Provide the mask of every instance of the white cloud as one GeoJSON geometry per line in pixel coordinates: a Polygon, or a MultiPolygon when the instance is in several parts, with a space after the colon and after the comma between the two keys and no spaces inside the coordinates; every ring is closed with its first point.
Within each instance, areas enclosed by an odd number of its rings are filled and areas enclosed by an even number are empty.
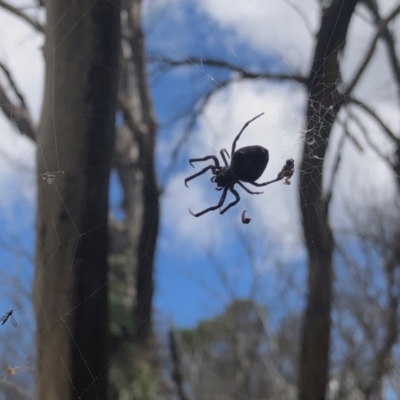
{"type": "MultiPolygon", "coordinates": [[[[193,244],[195,249],[201,250],[212,247],[220,246],[223,233],[219,222],[214,213],[210,213],[198,218],[193,217],[189,212],[189,208],[194,212],[198,212],[206,208],[214,205],[218,203],[218,199],[221,195],[221,192],[214,196],[210,196],[210,190],[205,190],[204,185],[195,184],[195,181],[188,183],[189,189],[184,186],[184,178],[196,172],[193,170],[175,176],[169,183],[164,194],[162,205],[162,216],[168,232],[165,238],[164,246],[167,246],[172,252],[176,252],[177,248],[184,253],[185,246],[193,244]]],[[[205,176],[203,180],[210,181],[205,176]]]]}
{"type": "Polygon", "coordinates": [[[290,65],[294,66],[302,72],[308,71],[313,43],[313,38],[309,31],[316,32],[319,9],[316,0],[289,0],[285,1],[279,0],[262,1],[258,0],[236,0],[233,7],[231,0],[196,0],[195,3],[199,11],[203,13],[216,22],[221,30],[232,32],[236,39],[244,42],[262,53],[271,53],[279,55],[290,65]],[[307,26],[296,10],[301,9],[301,13],[307,21],[307,26]]]}
{"type": "Polygon", "coordinates": [[[10,69],[17,84],[26,99],[35,120],[38,121],[42,101],[44,64],[41,48],[43,45],[43,36],[34,31],[27,23],[7,12],[0,9],[0,36],[2,39],[0,42],[0,60],[10,69]]]}

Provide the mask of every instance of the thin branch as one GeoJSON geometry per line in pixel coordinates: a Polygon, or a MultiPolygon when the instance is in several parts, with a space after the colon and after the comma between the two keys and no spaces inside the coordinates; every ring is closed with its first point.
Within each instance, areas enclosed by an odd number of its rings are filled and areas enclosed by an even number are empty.
{"type": "Polygon", "coordinates": [[[0,62],[0,67],[9,83],[17,98],[19,99],[20,105],[16,105],[10,100],[3,87],[0,82],[0,107],[11,123],[15,124],[21,133],[26,135],[35,142],[36,140],[37,132],[33,122],[24,97],[22,93],[19,89],[14,79],[10,70],[4,64],[0,62]]]}
{"type": "Polygon", "coordinates": [[[392,259],[388,260],[385,266],[387,279],[387,297],[388,309],[386,310],[386,328],[385,337],[383,342],[375,356],[375,363],[373,372],[369,383],[364,390],[367,398],[371,398],[373,394],[377,391],[384,375],[390,369],[389,362],[393,348],[397,341],[399,333],[398,317],[399,303],[399,297],[398,292],[396,289],[395,274],[398,267],[398,257],[394,256],[392,259]]]}
{"type": "Polygon", "coordinates": [[[345,132],[343,134],[341,138],[338,146],[336,160],[335,160],[332,173],[330,183],[328,186],[328,190],[327,190],[325,206],[329,211],[329,207],[332,197],[333,191],[338,173],[338,172],[342,157],[341,157],[348,129],[347,128],[347,124],[344,124],[344,128],[345,132]]]}
{"type": "Polygon", "coordinates": [[[377,147],[375,143],[373,143],[368,133],[368,131],[359,118],[353,113],[349,110],[347,110],[348,112],[349,119],[356,123],[356,124],[359,128],[370,148],[373,149],[376,154],[384,161],[388,164],[391,169],[393,169],[393,164],[390,160],[389,157],[382,153],[380,149],[377,147]]]}
{"type": "Polygon", "coordinates": [[[15,106],[8,97],[0,83],[0,107],[8,119],[18,128],[21,133],[26,135],[35,142],[37,133],[33,123],[30,117],[28,110],[24,108],[15,106]]]}
{"type": "Polygon", "coordinates": [[[33,398],[26,392],[21,388],[12,382],[11,382],[7,380],[3,380],[1,381],[0,382],[0,387],[3,391],[4,389],[5,394],[11,397],[16,400],[33,400],[33,398]]]}
{"type": "Polygon", "coordinates": [[[36,20],[31,17],[20,9],[11,5],[5,1],[4,0],[0,0],[0,7],[1,7],[9,11],[15,15],[23,19],[37,31],[41,33],[45,33],[44,27],[36,20]]]}
{"type": "Polygon", "coordinates": [[[207,92],[202,96],[200,100],[195,107],[195,110],[191,113],[190,117],[183,134],[173,149],[169,164],[165,169],[165,173],[160,181],[165,182],[172,170],[175,164],[181,150],[183,146],[187,141],[192,130],[198,118],[203,112],[206,106],[214,95],[220,90],[224,88],[229,84],[234,82],[237,80],[231,79],[225,81],[219,82],[219,85],[213,87],[207,92]]]}
{"type": "Polygon", "coordinates": [[[143,151],[143,145],[144,147],[142,131],[140,129],[137,125],[131,113],[128,105],[126,100],[122,97],[124,96],[119,96],[119,107],[123,114],[125,124],[133,134],[134,135],[136,140],[137,140],[138,146],[140,151],[143,151]]]}
{"type": "Polygon", "coordinates": [[[307,78],[303,76],[295,74],[275,74],[266,72],[262,73],[257,73],[249,71],[244,68],[223,60],[194,57],[188,57],[181,60],[174,60],[166,58],[154,58],[150,59],[150,62],[159,63],[171,67],[188,66],[192,65],[198,67],[204,66],[225,69],[238,73],[241,78],[254,79],[263,79],[283,81],[294,81],[303,84],[307,84],[307,78]]]}
{"type": "Polygon", "coordinates": [[[159,58],[150,56],[149,61],[168,68],[187,66],[194,66],[201,69],[203,66],[225,69],[235,72],[239,75],[234,78],[230,78],[224,81],[220,82],[213,80],[217,85],[203,95],[196,107],[196,111],[192,113],[184,133],[173,150],[171,161],[167,168],[161,181],[164,182],[170,173],[183,146],[186,142],[189,136],[190,132],[193,128],[197,118],[201,114],[213,95],[221,89],[225,88],[228,84],[238,82],[245,79],[259,79],[283,81],[293,81],[304,85],[307,84],[307,78],[303,76],[294,74],[255,73],[247,70],[242,67],[233,64],[228,61],[195,57],[187,57],[181,60],[173,60],[165,57],[159,58]]]}
{"type": "Polygon", "coordinates": [[[178,394],[178,398],[181,400],[191,400],[191,395],[187,394],[184,387],[185,385],[184,372],[184,368],[182,364],[181,356],[177,339],[177,334],[172,327],[169,332],[169,344],[171,356],[172,357],[173,367],[172,378],[176,386],[178,394]]]}
{"type": "Polygon", "coordinates": [[[25,99],[23,95],[18,88],[15,82],[9,69],[5,65],[4,63],[0,62],[0,68],[4,73],[13,90],[20,101],[22,107],[26,109],[27,109],[25,99]]]}
{"type": "Polygon", "coordinates": [[[361,101],[353,97],[348,97],[346,100],[347,103],[354,104],[360,107],[372,117],[383,130],[392,141],[395,145],[398,145],[399,140],[393,132],[383,121],[373,109],[361,101]]]}
{"type": "MultiPolygon", "coordinates": [[[[398,88],[400,98],[400,62],[396,52],[395,37],[387,25],[383,30],[383,38],[385,42],[389,55],[389,59],[392,69],[398,88]]],[[[364,2],[367,6],[373,15],[375,21],[375,25],[379,28],[382,24],[382,18],[379,13],[378,6],[376,0],[364,0],[364,2]]]]}
{"type": "Polygon", "coordinates": [[[306,14],[296,3],[292,3],[292,1],[290,0],[285,0],[286,4],[294,10],[298,15],[303,22],[307,31],[309,32],[311,36],[315,38],[316,34],[311,28],[309,20],[307,18],[306,14]]]}
{"type": "Polygon", "coordinates": [[[353,90],[364,72],[370,61],[375,51],[377,43],[380,38],[384,33],[387,29],[388,24],[400,13],[400,5],[398,5],[386,18],[382,19],[368,50],[365,54],[364,60],[361,62],[360,66],[344,92],[343,97],[346,98],[353,90]]]}
{"type": "Polygon", "coordinates": [[[359,152],[363,153],[364,152],[364,148],[363,147],[350,130],[347,125],[347,123],[342,123],[345,135],[349,138],[348,139],[352,142],[359,152]]]}

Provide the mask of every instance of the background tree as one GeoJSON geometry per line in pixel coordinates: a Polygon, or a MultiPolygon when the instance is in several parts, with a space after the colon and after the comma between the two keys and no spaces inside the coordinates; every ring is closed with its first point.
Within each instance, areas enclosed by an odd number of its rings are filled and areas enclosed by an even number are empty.
{"type": "Polygon", "coordinates": [[[332,128],[341,105],[337,100],[339,96],[338,85],[340,81],[339,55],[343,51],[351,18],[358,0],[350,1],[333,1],[323,12],[312,65],[307,85],[308,97],[306,115],[306,132],[300,174],[300,202],[303,220],[302,224],[308,255],[308,283],[307,300],[302,333],[298,383],[299,399],[324,399],[328,383],[328,364],[330,344],[331,324],[333,239],[328,217],[330,196],[326,196],[322,190],[323,164],[332,128]]]}
{"type": "Polygon", "coordinates": [[[44,52],[46,63],[45,91],[42,116],[38,132],[39,149],[37,158],[39,175],[63,170],[51,187],[38,175],[37,253],[35,282],[33,292],[37,321],[37,349],[38,353],[37,396],[42,399],[107,398],[107,371],[109,342],[108,295],[108,234],[107,229],[108,207],[108,186],[113,149],[117,95],[120,18],[118,3],[82,1],[71,6],[68,2],[52,2],[46,7],[47,19],[44,52]],[[94,229],[90,235],[79,235],[94,229]]]}

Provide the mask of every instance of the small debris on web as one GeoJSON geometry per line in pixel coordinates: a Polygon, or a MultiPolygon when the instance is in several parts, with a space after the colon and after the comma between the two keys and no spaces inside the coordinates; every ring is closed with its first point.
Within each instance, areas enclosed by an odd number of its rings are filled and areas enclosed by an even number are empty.
{"type": "Polygon", "coordinates": [[[278,179],[281,179],[285,178],[283,184],[288,185],[290,185],[291,184],[290,179],[293,175],[295,170],[294,169],[294,159],[291,158],[291,159],[286,160],[286,162],[282,169],[278,175],[278,179]]]}
{"type": "Polygon", "coordinates": [[[241,219],[243,224],[249,224],[251,220],[252,219],[245,216],[246,210],[244,210],[241,215],[241,219]]]}
{"type": "Polygon", "coordinates": [[[13,367],[6,365],[5,364],[5,369],[6,375],[13,376],[19,371],[22,370],[29,371],[30,369],[30,367],[28,366],[21,366],[13,367]]]}
{"type": "Polygon", "coordinates": [[[56,177],[56,174],[64,174],[64,171],[59,171],[55,172],[46,172],[42,174],[42,178],[44,182],[45,180],[48,185],[54,184],[53,183],[56,177]]]}

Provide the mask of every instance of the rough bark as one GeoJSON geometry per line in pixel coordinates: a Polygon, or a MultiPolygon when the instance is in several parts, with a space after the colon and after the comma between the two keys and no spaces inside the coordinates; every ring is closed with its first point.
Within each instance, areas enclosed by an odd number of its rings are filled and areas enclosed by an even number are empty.
{"type": "Polygon", "coordinates": [[[108,275],[107,254],[108,240],[107,231],[109,174],[114,143],[114,130],[119,72],[118,65],[120,30],[120,9],[118,0],[112,2],[85,0],[76,1],[58,0],[47,4],[47,24],[44,51],[46,65],[44,102],[38,136],[37,164],[39,174],[62,170],[64,174],[57,175],[53,185],[49,185],[38,175],[38,197],[36,270],[33,294],[37,323],[37,398],[41,400],[52,399],[105,399],[107,390],[108,336],[108,275]]]}
{"type": "Polygon", "coordinates": [[[333,238],[328,219],[328,204],[322,190],[323,163],[333,124],[340,107],[337,85],[340,79],[339,56],[344,47],[348,28],[357,0],[333,0],[323,13],[315,51],[313,64],[308,83],[307,124],[306,128],[307,132],[303,152],[300,175],[300,197],[304,236],[308,253],[308,292],[303,322],[298,379],[298,395],[300,400],[324,400],[328,381],[329,352],[331,325],[332,291],[332,266],[333,238]]]}
{"type": "Polygon", "coordinates": [[[136,184],[141,187],[140,197],[135,188],[124,190],[124,203],[127,217],[131,216],[134,221],[135,228],[129,229],[135,249],[137,269],[136,282],[136,305],[133,316],[135,329],[135,342],[144,348],[150,344],[152,336],[152,306],[154,287],[154,262],[159,223],[159,191],[155,169],[155,150],[157,126],[147,77],[145,51],[145,40],[141,25],[141,0],[130,0],[124,32],[126,51],[124,61],[127,73],[120,101],[124,117],[124,121],[132,136],[132,148],[137,154],[130,166],[131,170],[119,171],[119,175],[125,187],[124,178],[131,176],[136,184]],[[135,194],[141,200],[141,204],[136,203],[129,194],[135,194]]]}

